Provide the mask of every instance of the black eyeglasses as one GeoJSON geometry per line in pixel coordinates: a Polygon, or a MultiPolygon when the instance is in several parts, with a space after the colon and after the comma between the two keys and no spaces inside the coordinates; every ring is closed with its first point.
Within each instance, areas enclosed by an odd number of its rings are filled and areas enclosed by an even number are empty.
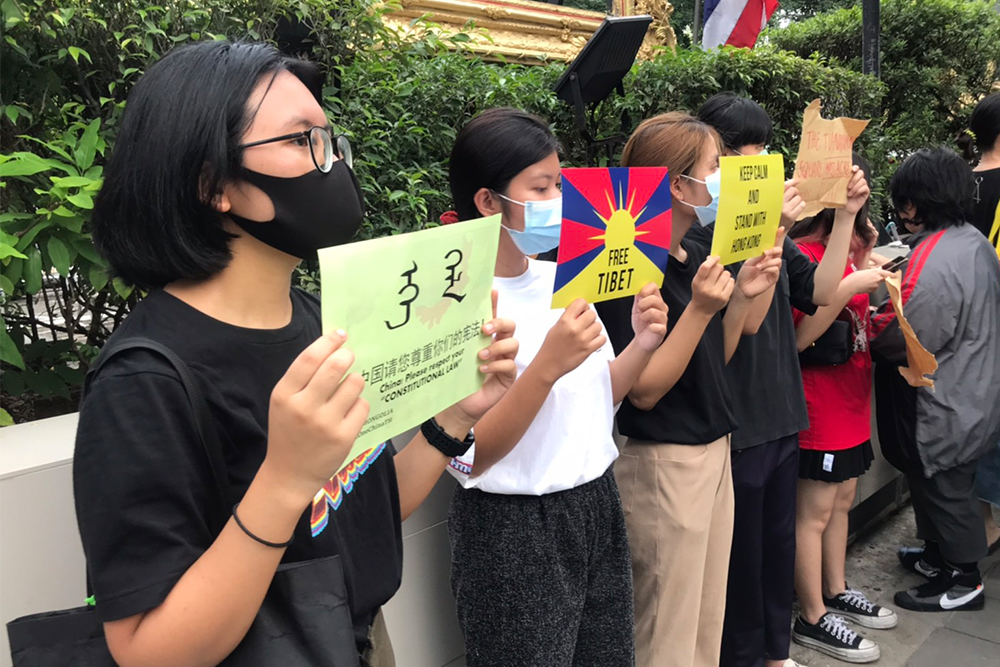
{"type": "Polygon", "coordinates": [[[313,162],[317,169],[323,173],[328,173],[332,168],[335,156],[346,163],[349,168],[353,166],[353,158],[351,146],[347,138],[343,135],[339,135],[334,138],[327,128],[315,126],[307,130],[243,144],[238,147],[244,149],[276,142],[298,139],[305,139],[308,143],[313,162]]]}

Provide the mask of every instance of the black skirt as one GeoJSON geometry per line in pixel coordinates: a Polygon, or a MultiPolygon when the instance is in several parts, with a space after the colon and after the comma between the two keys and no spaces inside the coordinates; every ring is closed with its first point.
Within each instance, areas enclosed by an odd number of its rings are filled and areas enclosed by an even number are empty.
{"type": "Polygon", "coordinates": [[[870,440],[846,450],[829,451],[805,449],[800,449],[799,464],[799,478],[833,483],[837,483],[859,477],[868,470],[874,458],[872,446],[870,440]]]}

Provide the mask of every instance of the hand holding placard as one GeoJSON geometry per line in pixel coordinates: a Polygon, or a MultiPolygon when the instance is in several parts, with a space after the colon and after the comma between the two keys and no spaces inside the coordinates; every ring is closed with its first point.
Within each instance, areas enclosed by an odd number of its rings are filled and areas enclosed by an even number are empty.
{"type": "Polygon", "coordinates": [[[802,198],[806,203],[806,208],[799,214],[798,219],[813,216],[825,208],[842,208],[846,203],[847,184],[851,177],[853,163],[852,154],[854,142],[870,121],[840,117],[826,120],[820,116],[821,102],[817,99],[812,101],[803,114],[802,135],[794,176],[798,181],[797,187],[802,198]]]}
{"type": "Polygon", "coordinates": [[[339,327],[347,328],[355,358],[353,368],[366,382],[362,395],[371,406],[370,414],[344,464],[349,464],[360,454],[418,424],[479,390],[484,380],[477,355],[487,342],[480,328],[491,319],[491,291],[500,227],[498,216],[411,233],[319,250],[322,284],[322,312],[324,333],[339,327]]]}

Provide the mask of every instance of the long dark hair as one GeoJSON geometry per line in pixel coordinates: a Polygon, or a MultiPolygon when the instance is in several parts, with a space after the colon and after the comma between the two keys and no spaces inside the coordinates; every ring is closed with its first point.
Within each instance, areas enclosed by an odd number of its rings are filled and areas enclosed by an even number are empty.
{"type": "MultiPolygon", "coordinates": [[[[794,225],[788,234],[790,238],[800,241],[817,241],[825,245],[832,230],[837,209],[826,208],[810,218],[803,219],[794,225]]],[[[855,219],[850,249],[852,256],[872,242],[875,234],[868,225],[868,220],[870,208],[870,197],[858,212],[855,219]]],[[[852,156],[853,164],[863,170],[866,181],[871,185],[871,172],[870,165],[862,156],[855,152],[852,156]]]]}
{"type": "Polygon", "coordinates": [[[449,166],[449,178],[452,196],[459,219],[466,220],[478,218],[480,214],[474,200],[475,194],[483,187],[505,195],[510,182],[522,171],[560,150],[560,144],[544,120],[515,108],[494,108],[483,112],[471,120],[459,133],[451,154],[449,166]]]}
{"type": "Polygon", "coordinates": [[[105,182],[97,198],[92,218],[94,243],[118,277],[142,288],[155,288],[180,279],[201,280],[220,272],[231,261],[230,236],[222,226],[223,217],[210,203],[225,182],[239,177],[242,163],[241,138],[253,120],[255,109],[248,108],[248,101],[258,83],[285,70],[300,78],[319,101],[323,79],[314,64],[284,56],[274,47],[263,43],[208,41],[176,48],[149,69],[129,94],[118,137],[104,174],[105,182]]]}

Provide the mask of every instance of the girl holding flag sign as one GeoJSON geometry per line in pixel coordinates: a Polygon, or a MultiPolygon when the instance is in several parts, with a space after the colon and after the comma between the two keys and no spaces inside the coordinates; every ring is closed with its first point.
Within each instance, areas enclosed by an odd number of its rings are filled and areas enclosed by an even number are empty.
{"type": "Polygon", "coordinates": [[[629,302],[632,343],[615,356],[596,311],[581,298],[562,311],[550,309],[557,265],[528,257],[556,247],[562,218],[559,147],[546,122],[516,109],[492,109],[476,117],[460,132],[451,156],[450,181],[459,221],[501,213],[502,227],[494,282],[503,316],[517,318],[520,350],[516,358],[518,377],[508,394],[476,425],[476,445],[452,462],[451,471],[461,484],[453,499],[449,523],[452,545],[452,581],[470,667],[518,665],[628,667],[634,665],[632,582],[628,544],[621,502],[611,467],[619,453],[612,437],[615,410],[665,337],[667,310],[655,285],[649,284],[629,302]]]}
{"type": "MultiPolygon", "coordinates": [[[[718,201],[720,142],[713,128],[686,113],[674,112],[646,120],[635,131],[624,149],[622,164],[628,167],[665,166],[669,169],[673,215],[670,254],[661,292],[670,310],[670,335],[647,364],[618,414],[619,431],[629,438],[614,468],[622,493],[632,555],[635,598],[637,664],[669,667],[718,666],[733,520],[733,492],[730,468],[730,433],[737,427],[724,370],[742,334],[755,332],[755,324],[747,322],[751,311],[760,309],[755,297],[768,291],[779,278],[781,245],[745,262],[736,280],[706,248],[685,238],[692,226],[713,222],[718,201]]],[[[598,305],[616,350],[631,344],[627,299],[598,305]]]]}

